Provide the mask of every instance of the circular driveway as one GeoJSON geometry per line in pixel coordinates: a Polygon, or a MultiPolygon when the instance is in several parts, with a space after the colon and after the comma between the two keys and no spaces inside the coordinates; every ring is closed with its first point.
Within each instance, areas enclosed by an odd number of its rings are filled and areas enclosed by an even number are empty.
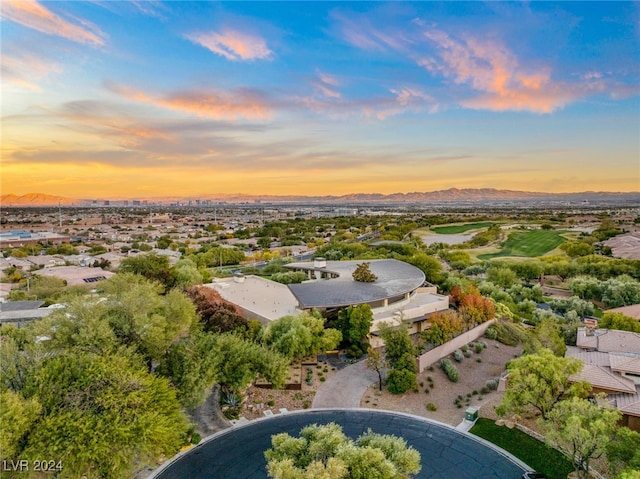
{"type": "Polygon", "coordinates": [[[271,447],[271,435],[284,432],[297,437],[302,428],[312,423],[323,424],[334,422],[340,424],[347,436],[355,439],[369,428],[378,433],[400,436],[421,453],[422,470],[415,478],[444,479],[518,479],[528,467],[502,450],[472,435],[460,432],[447,425],[402,413],[364,409],[332,410],[321,409],[292,412],[254,421],[222,431],[211,436],[198,445],[170,460],[148,477],[155,479],[213,479],[262,479],[267,478],[264,452],[271,447]]]}

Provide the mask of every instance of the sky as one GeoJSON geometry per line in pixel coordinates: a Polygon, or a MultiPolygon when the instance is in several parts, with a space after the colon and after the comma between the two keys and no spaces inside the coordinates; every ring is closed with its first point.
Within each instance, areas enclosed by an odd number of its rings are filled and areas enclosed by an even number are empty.
{"type": "Polygon", "coordinates": [[[74,198],[139,198],[230,194],[267,195],[330,195],[432,191],[451,188],[491,188],[546,192],[607,191],[640,191],[640,3],[636,2],[344,2],[63,1],[1,0],[1,194],[43,193],[74,198]]]}

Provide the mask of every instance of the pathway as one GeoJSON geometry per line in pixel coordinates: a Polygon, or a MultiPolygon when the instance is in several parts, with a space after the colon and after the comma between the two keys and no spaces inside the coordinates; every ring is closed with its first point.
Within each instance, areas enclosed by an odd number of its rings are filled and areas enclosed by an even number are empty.
{"type": "Polygon", "coordinates": [[[363,360],[338,371],[319,387],[312,404],[312,408],[359,408],[361,399],[368,387],[379,379],[376,372],[366,367],[366,361],[363,360]]]}

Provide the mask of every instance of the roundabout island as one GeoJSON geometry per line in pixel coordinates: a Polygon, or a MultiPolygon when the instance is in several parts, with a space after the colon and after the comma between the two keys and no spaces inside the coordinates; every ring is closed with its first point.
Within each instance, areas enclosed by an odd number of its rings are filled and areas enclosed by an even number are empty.
{"type": "Polygon", "coordinates": [[[349,437],[355,439],[370,428],[374,433],[391,434],[403,438],[420,453],[422,469],[414,478],[445,479],[507,479],[520,478],[529,467],[501,449],[468,433],[458,431],[450,426],[420,417],[397,412],[363,409],[317,409],[291,412],[253,421],[224,430],[206,438],[199,444],[168,461],[150,475],[148,479],[263,479],[267,478],[264,452],[271,447],[271,435],[284,432],[297,437],[303,427],[312,424],[325,424],[334,422],[342,426],[344,433],[349,437]]]}

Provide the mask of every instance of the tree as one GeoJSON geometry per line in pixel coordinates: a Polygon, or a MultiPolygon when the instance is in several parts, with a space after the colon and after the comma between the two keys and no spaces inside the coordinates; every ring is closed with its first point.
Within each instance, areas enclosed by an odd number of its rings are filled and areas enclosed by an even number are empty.
{"type": "Polygon", "coordinates": [[[379,390],[382,391],[383,385],[383,374],[388,366],[388,364],[382,348],[373,348],[369,347],[366,362],[367,367],[373,370],[378,374],[379,384],[379,390]]]}
{"type": "Polygon", "coordinates": [[[517,282],[519,282],[517,274],[508,267],[495,267],[493,266],[487,269],[487,279],[491,282],[505,289],[507,289],[517,282]]]}
{"type": "Polygon", "coordinates": [[[232,331],[247,328],[247,320],[243,317],[242,312],[236,305],[227,301],[214,289],[204,286],[196,286],[186,290],[185,293],[193,302],[200,317],[200,321],[203,325],[204,331],[219,333],[232,331]]]}
{"type": "Polygon", "coordinates": [[[442,266],[437,259],[424,253],[418,253],[406,259],[406,261],[420,269],[425,275],[426,280],[431,283],[437,283],[441,281],[442,277],[442,266]]]}
{"type": "Polygon", "coordinates": [[[600,406],[588,400],[574,397],[560,402],[550,411],[546,420],[541,421],[541,425],[549,442],[558,444],[570,453],[579,476],[585,478],[589,477],[589,464],[592,459],[597,459],[605,453],[607,446],[613,439],[621,413],[617,410],[600,406]]]}
{"type": "Polygon", "coordinates": [[[573,397],[583,397],[590,392],[591,388],[590,384],[583,381],[571,382],[569,377],[578,373],[582,370],[583,364],[579,359],[570,357],[557,357],[550,349],[542,349],[535,354],[529,354],[513,360],[508,365],[508,386],[498,412],[503,414],[509,411],[520,411],[527,407],[532,407],[541,413],[542,418],[546,418],[553,407],[561,400],[573,397]]]}
{"type": "Polygon", "coordinates": [[[238,392],[246,387],[259,376],[270,382],[276,387],[282,387],[288,369],[289,361],[280,354],[266,347],[232,334],[220,334],[201,333],[193,334],[171,346],[163,362],[158,369],[159,373],[169,378],[179,391],[179,400],[187,407],[197,407],[204,401],[213,384],[219,383],[225,392],[238,392]]]}
{"type": "Polygon", "coordinates": [[[168,257],[159,255],[152,253],[153,254],[141,255],[125,258],[120,264],[118,271],[122,273],[132,273],[140,275],[150,280],[155,281],[161,284],[167,289],[171,288],[174,284],[174,278],[170,270],[168,257]]]}
{"type": "Polygon", "coordinates": [[[265,329],[263,337],[265,343],[284,355],[292,359],[296,359],[316,354],[322,351],[334,349],[342,339],[340,331],[330,328],[324,329],[324,319],[318,314],[304,312],[298,315],[285,316],[268,324],[265,329]]]}
{"type": "Polygon", "coordinates": [[[370,305],[366,304],[351,306],[345,309],[341,310],[339,314],[342,334],[344,339],[355,345],[359,345],[365,340],[368,335],[373,322],[373,314],[370,305]]]}
{"type": "Polygon", "coordinates": [[[385,349],[386,357],[392,367],[395,367],[396,363],[407,353],[413,355],[415,354],[415,348],[408,331],[406,324],[403,324],[398,327],[391,327],[385,324],[381,329],[381,336],[385,343],[385,349]]]}
{"type": "Polygon", "coordinates": [[[546,348],[552,351],[556,356],[563,357],[566,351],[566,345],[564,339],[560,333],[560,329],[554,318],[544,318],[536,325],[533,337],[534,338],[533,349],[527,349],[527,353],[534,353],[543,348],[546,348]]]}
{"type": "Polygon", "coordinates": [[[606,445],[606,455],[612,473],[616,473],[622,469],[640,471],[640,433],[632,430],[627,427],[619,427],[613,440],[606,445]]]}
{"type": "Polygon", "coordinates": [[[186,288],[203,283],[203,275],[198,269],[197,265],[190,259],[180,259],[170,271],[174,279],[174,286],[182,288],[186,288]]]}
{"type": "Polygon", "coordinates": [[[369,430],[354,441],[348,438],[338,424],[331,423],[324,425],[313,424],[302,429],[298,439],[284,433],[272,435],[272,448],[265,452],[268,476],[274,479],[304,479],[308,478],[335,479],[402,479],[409,478],[421,470],[420,455],[414,448],[407,446],[406,441],[395,436],[377,434],[369,430]]]}
{"type": "Polygon", "coordinates": [[[611,329],[634,332],[640,333],[640,321],[627,316],[621,313],[605,312],[602,317],[602,318],[598,323],[599,328],[611,329]]]}
{"type": "Polygon", "coordinates": [[[36,398],[26,400],[18,393],[11,391],[5,391],[0,393],[0,424],[2,424],[2,434],[0,434],[0,460],[11,460],[17,458],[21,449],[20,445],[28,434],[37,420],[41,410],[41,405],[36,398]]]}
{"type": "Polygon", "coordinates": [[[24,389],[26,400],[37,399],[41,406],[41,414],[33,424],[18,451],[19,457],[30,460],[46,457],[56,458],[64,464],[64,474],[71,477],[106,478],[133,477],[133,466],[152,464],[161,456],[172,456],[186,443],[189,424],[175,396],[175,391],[166,379],[153,376],[127,359],[119,356],[100,356],[79,352],[66,352],[46,359],[24,389]]]}
{"type": "Polygon", "coordinates": [[[352,274],[352,276],[355,281],[369,283],[374,282],[379,278],[375,274],[371,272],[370,267],[368,262],[357,264],[356,268],[352,274]]]}

